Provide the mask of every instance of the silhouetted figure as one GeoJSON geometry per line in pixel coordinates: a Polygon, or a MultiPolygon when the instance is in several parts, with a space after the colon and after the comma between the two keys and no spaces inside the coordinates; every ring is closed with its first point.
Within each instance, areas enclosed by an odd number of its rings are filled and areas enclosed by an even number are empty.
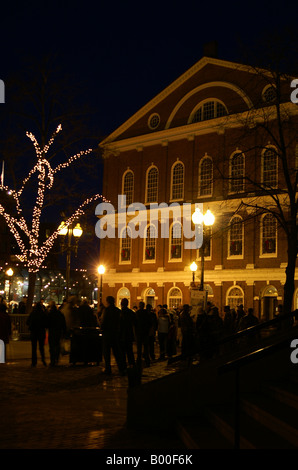
{"type": "Polygon", "coordinates": [[[84,327],[97,327],[98,325],[97,317],[95,315],[87,300],[85,299],[84,299],[78,309],[79,326],[84,327]]]}
{"type": "Polygon", "coordinates": [[[155,311],[149,303],[146,307],[149,313],[151,320],[151,324],[149,332],[149,355],[151,360],[154,361],[155,359],[155,342],[156,332],[158,327],[158,323],[157,318],[155,311]]]}
{"type": "Polygon", "coordinates": [[[259,321],[258,319],[254,314],[253,308],[249,308],[248,311],[247,315],[243,316],[240,321],[238,329],[241,330],[243,330],[256,325],[260,322],[259,321]]]}
{"type": "Polygon", "coordinates": [[[179,320],[182,336],[181,353],[184,358],[187,358],[191,356],[193,352],[194,340],[194,324],[192,319],[190,315],[190,307],[188,304],[184,304],[182,309],[179,320]]]}
{"type": "Polygon", "coordinates": [[[117,363],[118,368],[120,373],[124,374],[125,369],[121,352],[120,345],[120,317],[121,313],[120,309],[115,306],[115,300],[113,296],[108,296],[106,300],[107,304],[102,314],[101,319],[101,326],[103,337],[103,352],[105,363],[105,374],[111,374],[111,350],[112,350],[117,363]]]}
{"type": "Polygon", "coordinates": [[[50,356],[50,365],[55,367],[58,363],[60,354],[61,342],[66,333],[66,325],[65,318],[61,310],[58,310],[54,301],[50,301],[48,311],[48,337],[50,356]]]}
{"type": "Polygon", "coordinates": [[[7,306],[5,302],[0,302],[0,338],[4,343],[5,350],[4,353],[6,350],[6,345],[9,344],[12,329],[11,326],[11,320],[9,315],[7,311],[7,306]]]}
{"type": "Polygon", "coordinates": [[[121,300],[120,328],[120,341],[121,351],[123,356],[123,360],[126,368],[126,359],[130,366],[135,366],[135,361],[133,349],[133,343],[135,339],[135,335],[136,317],[135,312],[128,308],[128,299],[125,298],[121,300]]]}
{"type": "Polygon", "coordinates": [[[37,363],[37,342],[38,344],[41,357],[43,365],[46,366],[44,348],[45,339],[46,335],[47,319],[47,315],[42,300],[35,305],[32,311],[29,315],[27,322],[30,331],[30,335],[32,350],[32,366],[35,367],[37,363]]]}
{"type": "Polygon", "coordinates": [[[164,360],[165,358],[166,353],[167,349],[167,343],[170,324],[170,318],[167,311],[163,306],[159,311],[158,314],[158,337],[160,353],[159,360],[164,360]]]}
{"type": "Polygon", "coordinates": [[[140,370],[142,365],[142,355],[144,358],[146,366],[150,367],[149,346],[149,333],[151,325],[151,319],[150,314],[145,308],[145,304],[141,301],[139,304],[139,308],[136,313],[136,327],[135,331],[136,335],[137,351],[137,364],[140,370]]]}

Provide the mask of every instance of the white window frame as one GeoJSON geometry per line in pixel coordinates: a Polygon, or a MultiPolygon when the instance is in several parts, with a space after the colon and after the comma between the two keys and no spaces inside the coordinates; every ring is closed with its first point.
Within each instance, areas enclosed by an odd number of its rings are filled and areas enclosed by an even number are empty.
{"type": "Polygon", "coordinates": [[[145,204],[156,203],[158,202],[158,198],[159,176],[159,171],[157,167],[157,166],[152,164],[147,170],[146,173],[146,179],[145,198],[145,204]],[[149,178],[149,174],[152,169],[156,169],[157,173],[156,190],[155,188],[156,194],[156,199],[151,201],[148,201],[149,178]]]}
{"type": "Polygon", "coordinates": [[[244,257],[244,225],[243,218],[239,215],[234,215],[230,220],[229,224],[228,237],[228,248],[227,252],[228,254],[227,259],[243,259],[244,257]],[[230,249],[231,247],[231,228],[233,224],[233,219],[241,219],[241,235],[242,253],[240,254],[232,254],[230,249]]]}
{"type": "Polygon", "coordinates": [[[188,120],[188,124],[204,122],[208,120],[215,119],[228,115],[228,110],[224,102],[216,98],[208,98],[197,104],[197,105],[192,111],[188,120]],[[204,105],[205,105],[210,102],[210,104],[212,101],[215,105],[215,110],[214,114],[215,114],[213,118],[205,119],[204,118],[199,121],[193,121],[195,115],[201,107],[204,114],[204,105]],[[227,113],[223,116],[217,116],[217,107],[218,104],[222,105],[227,113]]]}
{"type": "Polygon", "coordinates": [[[259,257],[262,258],[275,258],[277,257],[278,245],[277,247],[278,241],[278,235],[277,226],[278,226],[276,218],[271,214],[267,213],[262,215],[260,223],[260,253],[259,257]],[[270,216],[273,218],[271,219],[275,221],[275,252],[269,253],[264,253],[263,250],[263,238],[264,220],[266,216],[270,216]]]}
{"type": "Polygon", "coordinates": [[[180,201],[184,199],[184,188],[185,174],[185,170],[184,163],[180,160],[179,159],[172,165],[171,172],[171,181],[170,200],[173,201],[180,201]],[[176,166],[177,166],[181,164],[183,173],[182,174],[182,193],[181,197],[175,198],[173,197],[173,193],[174,175],[174,171],[176,166]]]}
{"type": "Polygon", "coordinates": [[[176,286],[174,286],[170,288],[167,295],[167,304],[169,309],[174,308],[176,308],[171,305],[171,299],[180,299],[179,304],[176,305],[176,307],[183,304],[183,296],[182,292],[180,288],[176,286]],[[171,296],[171,292],[174,290],[175,290],[179,291],[180,295],[181,296],[171,296]]]}
{"type": "Polygon", "coordinates": [[[120,237],[119,252],[119,264],[123,265],[126,264],[131,264],[132,260],[131,261],[132,255],[132,240],[131,236],[128,236],[128,232],[131,231],[130,227],[126,226],[128,227],[124,227],[121,231],[120,237]],[[121,258],[122,250],[129,248],[130,252],[130,259],[128,260],[122,260],[121,258]],[[129,240],[129,247],[128,245],[124,247],[123,246],[123,241],[125,240],[129,240]],[[126,232],[126,237],[123,238],[122,235],[125,230],[126,232]]]}
{"type": "Polygon", "coordinates": [[[267,189],[277,189],[278,187],[278,156],[277,149],[273,146],[268,146],[262,151],[261,160],[261,182],[263,186],[267,189]],[[272,150],[273,150],[274,153],[276,158],[276,184],[272,186],[271,185],[269,186],[264,180],[264,161],[266,152],[272,150]]]}
{"type": "Polygon", "coordinates": [[[156,244],[157,236],[157,229],[155,225],[151,223],[146,226],[144,234],[143,253],[143,263],[146,263],[151,264],[156,262],[156,258],[157,242],[156,244]],[[147,248],[151,249],[149,248],[154,247],[154,259],[146,259],[146,252],[147,248]],[[153,227],[154,232],[156,236],[154,237],[147,237],[148,231],[151,228],[149,227],[153,227]],[[154,245],[152,242],[152,245],[148,246],[148,240],[154,240],[154,245]]]}
{"type": "Polygon", "coordinates": [[[122,182],[122,195],[126,195],[126,204],[127,206],[131,204],[134,200],[134,172],[129,168],[123,173],[122,182]],[[132,180],[131,199],[131,203],[128,199],[127,201],[127,191],[125,191],[125,178],[130,172],[132,175],[132,180]]]}
{"type": "Polygon", "coordinates": [[[213,193],[213,159],[209,155],[205,155],[200,161],[199,166],[198,185],[198,197],[201,198],[212,197],[213,193]],[[210,180],[210,192],[209,192],[205,194],[201,194],[202,188],[202,183],[201,185],[202,179],[201,180],[202,174],[202,164],[208,160],[212,161],[211,162],[211,177],[207,179],[210,180]]]}
{"type": "MultiPolygon", "coordinates": [[[[182,254],[183,248],[183,228],[181,222],[177,221],[175,221],[171,224],[170,228],[169,247],[169,262],[181,262],[183,257],[183,252],[182,254]],[[178,258],[173,258],[172,255],[173,228],[176,224],[179,225],[180,225],[181,234],[180,241],[180,257],[178,258]]],[[[175,238],[175,240],[180,240],[177,238],[175,238]]]]}
{"type": "Polygon", "coordinates": [[[245,155],[242,151],[238,150],[237,150],[231,154],[229,162],[229,193],[232,194],[236,194],[241,193],[245,191],[245,155]],[[241,180],[242,178],[242,189],[236,190],[232,188],[233,180],[233,174],[232,176],[233,170],[233,160],[237,155],[241,155],[243,159],[243,165],[242,176],[237,179],[241,180]]]}
{"type": "Polygon", "coordinates": [[[244,292],[242,288],[238,285],[233,285],[227,290],[226,295],[226,305],[229,305],[232,307],[230,308],[234,308],[236,309],[238,305],[243,304],[244,307],[244,303],[245,299],[244,296],[244,292]],[[230,305],[230,303],[229,304],[229,299],[232,298],[236,299],[238,298],[242,300],[235,306],[230,305]],[[240,291],[241,295],[239,296],[231,296],[230,293],[234,289],[236,289],[240,291]]]}

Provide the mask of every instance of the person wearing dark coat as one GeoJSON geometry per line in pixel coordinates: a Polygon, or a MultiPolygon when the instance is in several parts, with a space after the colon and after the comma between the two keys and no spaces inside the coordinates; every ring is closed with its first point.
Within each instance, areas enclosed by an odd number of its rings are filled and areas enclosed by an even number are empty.
{"type": "Polygon", "coordinates": [[[126,359],[130,366],[135,366],[135,359],[133,349],[133,343],[135,339],[136,314],[132,310],[128,308],[128,299],[124,298],[121,300],[120,331],[120,344],[124,362],[126,366],[126,359]]]}
{"type": "Polygon", "coordinates": [[[136,313],[136,331],[137,353],[137,365],[141,370],[142,362],[142,354],[144,357],[145,363],[148,368],[150,366],[149,345],[149,334],[151,326],[152,320],[149,312],[145,308],[145,303],[141,301],[139,304],[139,308],[136,313]]]}
{"type": "Polygon", "coordinates": [[[7,311],[7,306],[5,302],[1,302],[0,305],[0,340],[2,340],[4,344],[4,358],[5,356],[6,350],[6,346],[9,342],[9,341],[11,334],[12,329],[11,326],[11,320],[9,315],[7,311]]]}
{"type": "Polygon", "coordinates": [[[87,300],[84,300],[78,309],[78,313],[80,325],[82,327],[97,327],[98,325],[97,317],[95,315],[87,300]]]}
{"type": "Polygon", "coordinates": [[[111,374],[111,350],[112,350],[117,363],[120,374],[125,374],[125,369],[121,352],[120,345],[120,317],[121,313],[120,309],[115,306],[115,300],[113,296],[108,296],[106,300],[108,305],[105,307],[101,316],[101,324],[100,322],[103,338],[103,352],[105,363],[105,374],[111,374]]]}
{"type": "Polygon", "coordinates": [[[60,354],[61,345],[61,341],[64,336],[65,338],[66,330],[66,323],[65,318],[62,312],[58,310],[54,301],[49,302],[48,319],[48,337],[50,356],[50,365],[55,367],[58,363],[60,354]]]}
{"type": "Polygon", "coordinates": [[[27,322],[30,331],[30,335],[32,350],[32,367],[35,367],[37,364],[37,342],[38,344],[41,357],[43,365],[46,366],[44,347],[46,335],[47,321],[47,315],[42,300],[35,305],[32,311],[29,315],[27,322]]]}

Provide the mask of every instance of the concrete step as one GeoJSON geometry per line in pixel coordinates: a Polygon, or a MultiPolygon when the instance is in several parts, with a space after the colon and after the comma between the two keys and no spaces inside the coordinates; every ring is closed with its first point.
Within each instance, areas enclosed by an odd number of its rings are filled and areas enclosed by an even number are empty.
{"type": "Polygon", "coordinates": [[[294,448],[298,448],[298,410],[286,404],[281,402],[275,398],[264,394],[251,394],[241,400],[241,406],[244,411],[259,424],[266,427],[281,437],[279,438],[287,442],[294,448]]]}
{"type": "MultiPolygon", "coordinates": [[[[240,410],[240,449],[292,449],[297,447],[290,441],[290,442],[271,429],[264,425],[254,418],[251,413],[247,413],[247,410],[240,410]]],[[[235,423],[234,404],[228,405],[218,405],[210,407],[206,409],[206,415],[214,427],[229,441],[234,445],[235,433],[235,423]]]]}
{"type": "Polygon", "coordinates": [[[262,391],[266,394],[274,398],[278,401],[283,403],[297,410],[298,410],[298,383],[279,381],[268,383],[262,386],[262,391]]]}
{"type": "Polygon", "coordinates": [[[176,430],[177,434],[187,449],[232,449],[233,447],[230,441],[226,439],[223,435],[202,416],[196,416],[180,419],[176,422],[176,430]]]}

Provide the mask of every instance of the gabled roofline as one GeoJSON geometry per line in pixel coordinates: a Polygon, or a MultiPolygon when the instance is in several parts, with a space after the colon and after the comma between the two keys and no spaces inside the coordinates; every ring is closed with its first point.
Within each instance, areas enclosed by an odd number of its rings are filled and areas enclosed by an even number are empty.
{"type": "Polygon", "coordinates": [[[174,91],[193,75],[196,73],[206,65],[209,64],[228,67],[226,68],[236,69],[251,73],[256,73],[256,69],[251,66],[215,58],[204,56],[184,73],[171,83],[171,84],[158,94],[145,105],[141,108],[101,142],[100,141],[99,148],[115,140],[120,135],[123,133],[138,120],[151,109],[158,104],[170,94],[174,91]]]}

